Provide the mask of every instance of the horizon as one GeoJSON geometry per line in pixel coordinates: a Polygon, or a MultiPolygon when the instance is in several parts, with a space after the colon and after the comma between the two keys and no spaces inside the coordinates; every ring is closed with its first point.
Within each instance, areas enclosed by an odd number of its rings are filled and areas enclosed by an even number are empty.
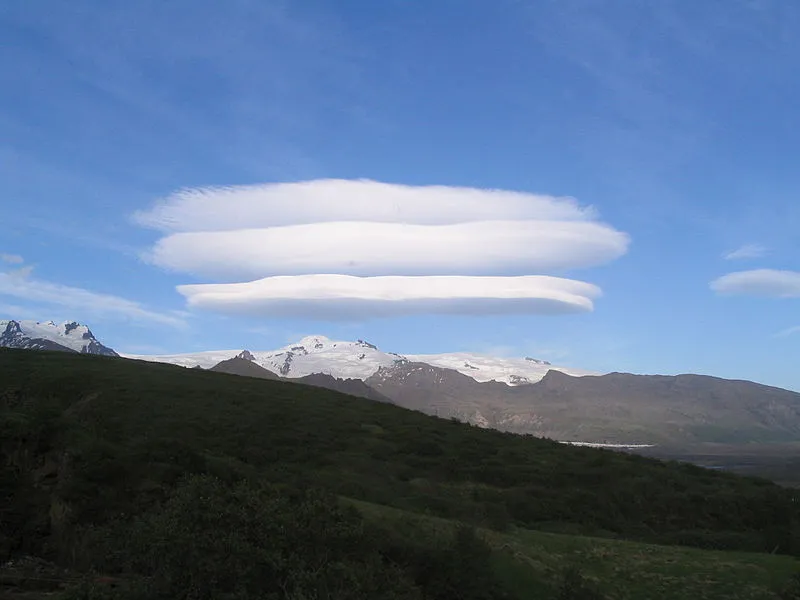
{"type": "Polygon", "coordinates": [[[581,0],[524,4],[515,1],[410,7],[401,3],[234,1],[223,8],[208,2],[145,2],[114,6],[78,0],[67,5],[52,1],[38,4],[9,3],[0,13],[2,96],[0,100],[0,183],[6,225],[0,231],[0,319],[84,323],[106,345],[123,354],[174,354],[229,348],[277,349],[308,335],[369,342],[397,354],[475,353],[534,358],[589,371],[671,375],[691,373],[751,381],[800,392],[800,252],[796,125],[800,83],[791,76],[800,66],[800,6],[763,0],[717,0],[698,6],[670,0],[652,6],[594,5],[581,0]]]}

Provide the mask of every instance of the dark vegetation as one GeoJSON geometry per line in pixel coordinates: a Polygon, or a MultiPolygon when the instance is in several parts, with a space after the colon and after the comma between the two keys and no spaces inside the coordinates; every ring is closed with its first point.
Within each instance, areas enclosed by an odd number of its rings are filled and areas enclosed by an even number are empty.
{"type": "MultiPolygon", "coordinates": [[[[315,598],[440,598],[489,599],[510,597],[490,559],[490,549],[474,527],[502,531],[516,527],[700,547],[800,555],[796,493],[769,482],[608,451],[566,446],[550,441],[485,430],[314,387],[110,358],[43,352],[1,350],[0,355],[0,561],[25,554],[42,557],[81,574],[102,573],[119,579],[114,589],[88,581],[70,590],[70,598],[315,598]],[[445,534],[368,519],[342,497],[462,522],[463,526],[445,534]]],[[[597,598],[603,596],[578,573],[566,572],[556,598],[597,598]]]]}

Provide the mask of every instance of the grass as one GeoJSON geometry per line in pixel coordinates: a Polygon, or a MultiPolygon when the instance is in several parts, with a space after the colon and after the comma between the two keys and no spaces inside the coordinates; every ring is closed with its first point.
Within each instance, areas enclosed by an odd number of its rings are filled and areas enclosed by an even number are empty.
{"type": "MultiPolygon", "coordinates": [[[[511,532],[480,531],[494,551],[494,566],[498,574],[517,598],[553,597],[565,567],[576,567],[610,599],[621,600],[775,600],[775,591],[800,569],[800,562],[796,558],[769,554],[706,550],[552,533],[516,528],[511,532]]],[[[343,498],[346,503],[354,505],[368,518],[376,522],[394,523],[396,527],[420,528],[446,535],[458,526],[454,521],[343,498]]]]}

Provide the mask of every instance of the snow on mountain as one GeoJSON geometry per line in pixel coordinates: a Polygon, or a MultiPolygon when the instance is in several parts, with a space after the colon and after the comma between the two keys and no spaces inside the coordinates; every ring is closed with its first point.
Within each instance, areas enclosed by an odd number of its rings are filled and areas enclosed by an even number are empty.
{"type": "Polygon", "coordinates": [[[538,382],[550,370],[557,370],[573,376],[591,375],[596,373],[583,370],[552,366],[549,362],[532,358],[512,358],[496,357],[480,354],[459,352],[457,353],[406,355],[407,359],[414,362],[420,362],[443,368],[452,369],[469,376],[480,382],[485,382],[493,380],[511,385],[519,385],[538,382]]]}
{"type": "Polygon", "coordinates": [[[153,362],[166,363],[189,368],[200,367],[204,369],[208,369],[223,361],[230,359],[247,351],[239,350],[204,351],[202,352],[170,355],[149,355],[121,354],[125,358],[153,362]]]}
{"type": "Polygon", "coordinates": [[[154,356],[146,355],[123,355],[127,358],[169,363],[186,367],[196,367],[209,368],[220,362],[238,355],[254,362],[260,366],[284,377],[296,378],[319,373],[328,374],[341,379],[366,379],[374,373],[382,366],[387,366],[403,358],[397,355],[382,352],[373,345],[361,340],[355,342],[347,341],[335,341],[323,336],[308,336],[297,342],[275,350],[250,352],[246,350],[213,351],[186,354],[154,356]]]}
{"type": "Polygon", "coordinates": [[[398,355],[382,352],[373,345],[361,340],[355,342],[347,341],[335,341],[323,336],[310,336],[275,351],[261,352],[253,352],[256,363],[285,377],[300,377],[316,373],[328,374],[337,378],[366,379],[383,366],[387,366],[403,358],[398,355]]]}
{"type": "Polygon", "coordinates": [[[80,353],[113,356],[117,356],[116,352],[100,343],[94,336],[88,327],[73,321],[57,324],[52,321],[42,322],[27,320],[0,320],[0,347],[28,349],[53,350],[71,351],[80,353]]]}
{"type": "Polygon", "coordinates": [[[585,375],[591,372],[552,366],[545,361],[528,358],[501,358],[469,353],[459,353],[428,355],[404,355],[384,352],[364,340],[350,341],[336,341],[323,336],[309,336],[277,350],[265,351],[229,350],[172,355],[151,356],[147,355],[123,355],[128,358],[167,363],[183,366],[209,368],[222,361],[239,355],[283,377],[296,378],[318,373],[328,374],[336,378],[365,380],[374,374],[382,367],[388,367],[399,361],[423,362],[434,366],[452,369],[481,382],[494,380],[512,385],[519,385],[539,381],[551,368],[572,375],[585,375]]]}

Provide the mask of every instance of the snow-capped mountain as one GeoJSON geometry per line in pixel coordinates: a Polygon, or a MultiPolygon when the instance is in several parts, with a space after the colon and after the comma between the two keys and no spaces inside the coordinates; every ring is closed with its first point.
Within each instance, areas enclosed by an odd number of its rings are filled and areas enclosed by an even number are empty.
{"type": "Polygon", "coordinates": [[[117,356],[116,352],[100,343],[94,336],[88,327],[73,321],[57,324],[52,321],[42,322],[27,320],[0,320],[0,347],[27,349],[52,350],[111,356],[117,356]]]}
{"type": "Polygon", "coordinates": [[[574,370],[551,365],[545,361],[528,358],[499,358],[480,354],[460,353],[425,355],[403,355],[383,351],[363,340],[351,341],[336,341],[323,336],[308,336],[295,343],[270,351],[226,350],[173,355],[123,355],[128,358],[174,364],[186,367],[196,367],[209,368],[224,360],[240,355],[283,377],[296,378],[318,373],[328,374],[336,378],[366,380],[383,367],[388,367],[400,362],[420,362],[443,368],[453,369],[478,381],[485,382],[493,380],[511,385],[518,385],[537,382],[551,369],[577,376],[591,374],[587,371],[574,370]]]}
{"type": "Polygon", "coordinates": [[[575,376],[596,374],[590,371],[554,366],[548,361],[527,357],[523,358],[503,357],[496,357],[482,354],[458,352],[460,353],[404,355],[409,361],[423,363],[442,368],[455,370],[472,378],[479,382],[497,381],[506,383],[510,385],[520,385],[534,383],[542,379],[550,369],[557,370],[575,376]]]}

